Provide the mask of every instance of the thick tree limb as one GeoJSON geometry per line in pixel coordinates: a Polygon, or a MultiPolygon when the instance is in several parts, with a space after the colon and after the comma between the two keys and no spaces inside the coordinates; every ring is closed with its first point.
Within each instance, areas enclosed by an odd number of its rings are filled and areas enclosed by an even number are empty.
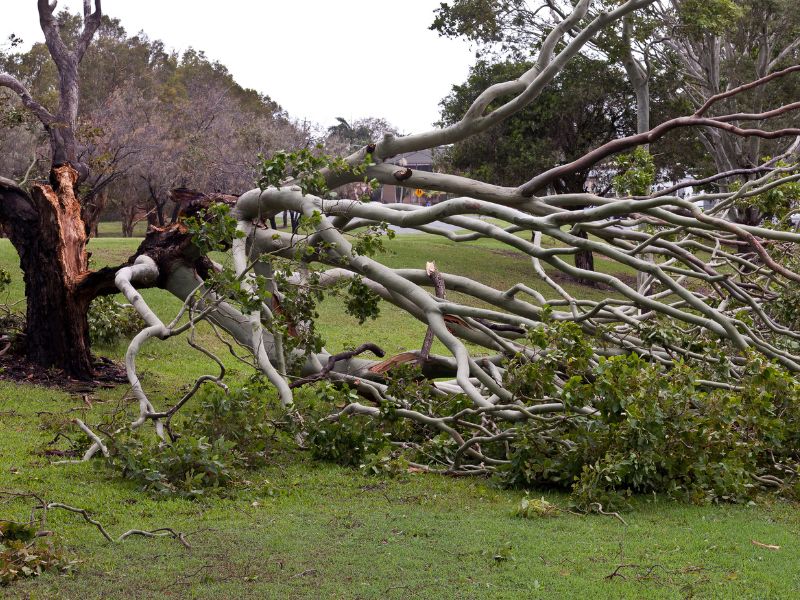
{"type": "Polygon", "coordinates": [[[19,96],[24,106],[34,114],[46,128],[50,127],[57,118],[42,105],[32,98],[30,93],[20,81],[14,77],[8,74],[0,73],[0,87],[5,87],[11,90],[19,96]]]}
{"type": "Polygon", "coordinates": [[[723,130],[742,137],[752,136],[767,139],[774,139],[800,135],[800,128],[785,128],[774,131],[767,131],[760,129],[743,129],[726,121],[737,119],[759,120],[777,116],[800,109],[800,102],[796,102],[762,114],[747,114],[727,115],[715,118],[693,117],[681,117],[667,121],[647,132],[614,140],[592,151],[572,162],[549,170],[535,177],[517,189],[524,196],[531,196],[561,176],[593,166],[609,156],[645,144],[650,144],[675,129],[683,127],[707,127],[723,130]]]}

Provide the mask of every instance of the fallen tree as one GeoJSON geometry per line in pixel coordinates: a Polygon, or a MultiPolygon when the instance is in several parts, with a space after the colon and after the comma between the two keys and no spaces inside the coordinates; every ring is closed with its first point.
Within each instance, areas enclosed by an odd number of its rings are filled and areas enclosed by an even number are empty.
{"type": "MultiPolygon", "coordinates": [[[[762,450],[744,474],[758,485],[782,487],[796,471],[798,420],[795,414],[800,389],[793,377],[800,369],[796,307],[799,233],[788,228],[737,224],[724,217],[729,209],[797,181],[796,144],[800,128],[767,129],[754,125],[799,109],[798,101],[757,114],[708,114],[712,106],[800,71],[797,65],[709,98],[694,114],[669,120],[645,132],[612,141],[567,164],[552,167],[511,188],[449,174],[418,171],[388,163],[396,155],[456,142],[489,128],[528,105],[603,27],[653,2],[630,0],[587,19],[590,0],[579,0],[572,13],[554,23],[530,69],[516,80],[491,85],[476,99],[458,122],[444,128],[402,137],[387,135],[344,158],[325,158],[307,150],[262,159],[258,188],[221,202],[200,194],[183,204],[180,223],[152,230],[127,265],[83,275],[79,287],[99,294],[119,289],[147,324],[127,348],[126,369],[139,410],[133,429],[152,421],[164,444],[176,439],[169,422],[206,381],[224,386],[223,373],[205,376],[170,407],[155,407],[140,382],[135,359],[145,341],[193,333],[196,323],[207,320],[251,353],[251,366],[272,384],[284,410],[293,411],[295,389],[322,380],[360,395],[309,428],[313,429],[361,415],[389,425],[392,445],[432,459],[410,461],[415,468],[465,475],[511,468],[517,483],[555,482],[546,465],[567,459],[557,478],[629,482],[613,461],[614,473],[589,463],[585,432],[600,431],[608,443],[622,422],[654,420],[649,436],[669,444],[649,447],[662,454],[693,447],[691,469],[701,478],[703,460],[724,462],[733,449],[751,442],[762,450]],[[554,179],[657,141],[672,130],[688,127],[712,128],[740,138],[788,139],[785,153],[760,164],[757,177],[736,190],[704,195],[715,207],[707,212],[676,194],[678,187],[644,196],[608,198],[586,193],[539,195],[554,179]],[[541,278],[553,292],[547,297],[524,281],[504,290],[429,266],[417,269],[391,269],[374,257],[389,226],[411,228],[465,244],[489,238],[531,258],[531,278],[541,278]],[[365,328],[362,348],[334,355],[325,351],[313,325],[313,297],[334,286],[347,287],[349,308],[363,320],[375,314],[378,299],[391,303],[423,323],[449,354],[430,354],[430,341],[420,340],[420,350],[381,360],[364,359],[362,352],[378,352],[365,328]],[[448,193],[455,197],[430,207],[371,203],[336,198],[337,187],[364,180],[448,193]],[[567,259],[585,250],[645,275],[647,294],[611,274],[580,269],[567,259]],[[185,301],[182,312],[167,323],[149,307],[138,290],[157,285],[185,301]],[[552,275],[553,270],[612,289],[608,298],[596,301],[572,296],[552,275]],[[286,210],[302,215],[297,234],[271,228],[270,220],[286,210]],[[770,454],[764,418],[781,420],[784,447],[770,454]],[[216,265],[206,254],[229,248],[234,266],[216,265]],[[732,434],[715,446],[703,434],[718,438],[727,426],[732,434]]],[[[731,483],[709,483],[714,498],[750,485],[740,476],[731,483]]],[[[25,195],[22,190],[4,182],[5,194],[25,195]]],[[[105,449],[99,438],[84,457],[105,449]]],[[[635,428],[629,450],[637,446],[641,432],[635,428]]],[[[632,489],[655,489],[649,480],[632,489]]]]}

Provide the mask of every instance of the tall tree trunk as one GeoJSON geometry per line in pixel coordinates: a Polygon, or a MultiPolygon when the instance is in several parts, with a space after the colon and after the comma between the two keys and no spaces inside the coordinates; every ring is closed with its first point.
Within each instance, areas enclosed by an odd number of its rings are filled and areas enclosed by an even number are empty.
{"type": "MultiPolygon", "coordinates": [[[[622,39],[624,51],[622,61],[630,82],[635,92],[637,112],[637,134],[641,134],[650,130],[650,103],[649,74],[646,66],[640,63],[634,56],[631,44],[631,40],[633,33],[633,18],[628,14],[623,20],[623,34],[622,39]]],[[[637,290],[644,295],[649,295],[651,287],[647,273],[639,271],[637,275],[637,290]]],[[[651,253],[645,253],[640,257],[645,261],[653,263],[656,261],[651,253]]],[[[641,146],[649,152],[649,145],[641,146]]]]}
{"type": "Polygon", "coordinates": [[[59,86],[58,111],[54,114],[33,98],[23,84],[14,77],[5,74],[0,83],[17,94],[26,108],[38,118],[49,135],[52,155],[50,185],[33,185],[30,195],[13,182],[0,178],[0,219],[20,257],[20,265],[24,273],[27,313],[25,343],[28,360],[40,366],[62,368],[68,375],[88,379],[92,374],[92,365],[87,312],[91,298],[99,292],[81,284],[89,275],[86,247],[88,230],[82,216],[82,208],[76,197],[76,185],[88,178],[89,166],[79,161],[75,134],[79,104],[78,67],[101,22],[102,13],[100,0],[95,0],[93,13],[91,0],[83,0],[83,28],[70,49],[62,39],[55,10],[56,2],[37,0],[39,19],[48,51],[58,70],[59,86]]]}
{"type": "Polygon", "coordinates": [[[159,195],[156,189],[151,182],[148,181],[148,187],[150,198],[155,210],[148,213],[148,221],[149,225],[153,225],[161,227],[165,227],[165,217],[164,210],[165,212],[166,200],[159,199],[159,195]]]}
{"type": "Polygon", "coordinates": [[[83,199],[82,203],[81,217],[85,225],[87,236],[92,237],[97,237],[99,221],[107,203],[108,195],[107,187],[98,192],[90,194],[83,199]]]}
{"type": "MultiPolygon", "coordinates": [[[[588,250],[579,250],[575,255],[575,265],[577,268],[593,272],[595,270],[594,265],[593,253],[588,250]]],[[[576,236],[584,239],[588,239],[588,234],[582,230],[576,233],[576,236]]],[[[585,278],[581,278],[581,282],[590,285],[594,285],[594,282],[585,278]]]]}
{"type": "MultiPolygon", "coordinates": [[[[560,194],[569,193],[583,193],[585,190],[586,180],[589,173],[574,173],[558,179],[553,184],[555,191],[560,194]]],[[[574,254],[575,267],[592,272],[594,271],[594,262],[592,250],[580,249],[574,254]]],[[[575,278],[579,283],[594,287],[596,282],[588,278],[579,276],[575,278]]],[[[580,229],[575,235],[580,238],[584,239],[588,239],[587,233],[580,229]]],[[[578,206],[572,209],[579,210],[586,208],[586,206],[578,206]]]]}

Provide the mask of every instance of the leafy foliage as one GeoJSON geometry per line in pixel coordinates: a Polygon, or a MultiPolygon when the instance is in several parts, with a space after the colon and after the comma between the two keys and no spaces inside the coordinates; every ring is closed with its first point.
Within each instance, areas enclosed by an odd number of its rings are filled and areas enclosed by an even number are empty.
{"type": "Polygon", "coordinates": [[[560,509],[554,504],[542,498],[538,499],[532,498],[526,493],[525,497],[521,500],[515,511],[516,516],[528,519],[547,517],[557,517],[560,513],[560,509]]]}
{"type": "Polygon", "coordinates": [[[237,221],[230,214],[230,209],[225,203],[215,203],[206,209],[199,210],[196,216],[188,217],[183,221],[191,235],[192,242],[201,252],[206,253],[213,251],[224,251],[229,248],[234,239],[243,237],[244,233],[237,230],[237,221]]]}
{"type": "MultiPolygon", "coordinates": [[[[786,218],[797,209],[800,202],[800,181],[790,181],[777,185],[758,195],[737,199],[736,206],[741,210],[751,207],[756,208],[766,220],[764,226],[791,227],[791,222],[786,218]]],[[[783,170],[782,177],[798,176],[800,171],[784,161],[778,161],[775,166],[779,169],[783,170]]],[[[730,189],[738,189],[742,186],[737,182],[730,189]]],[[[764,157],[765,162],[770,157],[764,157]]]]}
{"type": "Polygon", "coordinates": [[[633,152],[620,155],[615,159],[614,164],[620,171],[612,180],[615,191],[621,196],[640,196],[647,195],[655,180],[655,166],[652,156],[646,148],[639,146],[633,152]]]}
{"type": "MultiPolygon", "coordinates": [[[[791,375],[759,356],[747,354],[747,373],[739,388],[705,388],[700,384],[705,375],[701,366],[680,362],[668,369],[632,354],[601,359],[596,365],[581,365],[583,372],[569,376],[569,366],[560,366],[554,374],[545,367],[536,372],[542,377],[560,377],[565,380],[562,397],[569,410],[562,418],[543,424],[535,423],[523,426],[513,445],[509,465],[503,468],[501,478],[507,485],[526,487],[553,487],[572,490],[573,501],[583,508],[596,501],[608,507],[623,505],[630,494],[654,492],[693,502],[724,501],[744,501],[756,495],[765,477],[789,495],[795,494],[792,474],[800,461],[800,385],[791,375]],[[594,406],[598,412],[586,416],[571,411],[586,405],[594,406]]],[[[523,371],[519,380],[530,381],[525,364],[509,368],[515,372],[523,371]]],[[[529,395],[547,390],[546,384],[526,387],[529,395]]],[[[575,345],[568,334],[565,346],[575,345]]]]}
{"type": "Polygon", "coordinates": [[[211,490],[220,491],[235,482],[237,469],[254,468],[266,464],[270,449],[276,439],[277,429],[269,414],[269,405],[264,394],[264,384],[256,380],[247,385],[226,392],[218,388],[206,388],[198,392],[195,408],[185,416],[178,439],[171,443],[157,443],[148,436],[140,437],[129,434],[115,437],[109,445],[110,456],[107,462],[111,468],[156,496],[177,496],[196,499],[211,490]]]}
{"type": "Polygon", "coordinates": [[[345,309],[348,314],[358,319],[359,324],[363,324],[367,319],[374,319],[378,317],[380,297],[367,286],[359,277],[355,277],[350,282],[347,289],[347,297],[345,303],[345,309]]]}
{"type": "Polygon", "coordinates": [[[46,572],[65,574],[74,568],[76,561],[67,558],[61,549],[55,546],[53,542],[44,538],[36,538],[36,529],[32,525],[0,520],[0,587],[8,585],[19,579],[35,577],[39,576],[46,572]]]}
{"type": "Polygon", "coordinates": [[[195,408],[185,422],[184,434],[212,439],[225,439],[231,445],[230,452],[234,466],[251,468],[261,466],[267,463],[269,452],[275,442],[278,430],[270,410],[266,383],[257,378],[246,385],[232,389],[227,392],[216,386],[205,386],[195,398],[195,408]]]}
{"type": "Polygon", "coordinates": [[[91,339],[93,343],[109,344],[136,334],[144,327],[144,323],[132,307],[121,305],[111,296],[100,296],[93,300],[88,313],[88,320],[91,339]]]}
{"type": "Polygon", "coordinates": [[[317,418],[310,419],[307,429],[306,441],[314,458],[334,462],[341,465],[357,467],[363,465],[368,456],[381,454],[388,446],[388,440],[377,421],[368,417],[353,415],[345,415],[333,420],[319,417],[323,414],[328,414],[330,406],[340,404],[342,400],[352,402],[358,400],[357,392],[344,385],[339,391],[331,383],[319,385],[311,410],[317,418]]]}
{"type": "Polygon", "coordinates": [[[231,483],[234,478],[230,465],[226,461],[233,447],[232,443],[220,437],[212,441],[205,437],[183,436],[171,444],[159,444],[147,437],[145,442],[132,435],[116,437],[109,445],[110,454],[108,462],[112,469],[156,496],[168,496],[175,495],[187,498],[196,498],[205,494],[205,488],[221,488],[231,483]]]}
{"type": "MultiPolygon", "coordinates": [[[[350,173],[361,176],[365,173],[366,166],[372,163],[372,157],[368,152],[362,163],[354,167],[350,166],[344,159],[323,153],[323,145],[317,144],[314,149],[304,148],[293,152],[279,151],[268,157],[263,154],[258,154],[258,176],[255,184],[262,190],[272,187],[278,188],[290,181],[299,186],[303,195],[310,194],[318,196],[324,196],[328,194],[329,190],[323,170],[329,169],[336,173],[350,173]]],[[[366,182],[374,188],[378,183],[365,178],[366,182]]]]}
{"type": "MultiPolygon", "coordinates": [[[[756,353],[741,354],[724,344],[695,335],[695,351],[712,359],[709,364],[676,358],[669,368],[633,353],[593,359],[592,349],[603,345],[598,339],[585,335],[575,323],[548,320],[546,310],[544,324],[527,332],[527,351],[507,360],[503,385],[528,406],[551,402],[563,402],[565,412],[522,424],[503,425],[513,438],[507,449],[508,463],[498,468],[498,480],[507,486],[529,489],[553,488],[571,491],[573,504],[585,510],[598,502],[607,509],[624,507],[632,494],[655,493],[694,503],[750,501],[766,487],[779,489],[785,496],[794,497],[800,490],[795,474],[800,466],[800,384],[788,372],[756,353]],[[706,380],[718,378],[735,363],[746,368],[737,385],[707,386],[706,380]]],[[[435,395],[415,365],[402,365],[388,372],[386,398],[376,418],[343,414],[336,419],[319,417],[359,399],[352,389],[325,384],[317,388],[316,418],[310,421],[307,441],[313,457],[363,469],[379,463],[400,465],[405,460],[436,466],[452,464],[458,446],[449,435],[397,416],[400,406],[436,416],[459,414],[460,424],[481,425],[480,415],[462,413],[471,405],[467,398],[450,397],[445,401],[435,395]]],[[[642,335],[652,343],[682,336],[661,323],[642,335]]],[[[527,517],[549,512],[547,506],[529,500],[519,513],[527,517]]],[[[481,444],[488,456],[502,453],[500,441],[481,444]]]]}
{"type": "MultiPolygon", "coordinates": [[[[775,292],[777,297],[768,307],[769,314],[783,325],[793,331],[800,331],[800,286],[794,285],[788,285],[786,286],[777,286],[775,292]]],[[[800,267],[800,256],[792,256],[787,262],[787,267],[797,272],[800,267]]],[[[800,343],[794,341],[795,346],[791,349],[796,352],[797,348],[800,343]]]]}
{"type": "Polygon", "coordinates": [[[558,325],[528,330],[527,338],[531,351],[530,355],[519,354],[508,362],[504,383],[505,387],[518,399],[524,400],[539,399],[553,395],[558,391],[555,383],[556,377],[561,373],[568,377],[586,372],[593,350],[577,323],[566,322],[558,325]]]}
{"type": "MultiPolygon", "coordinates": [[[[455,144],[448,150],[447,160],[453,168],[475,178],[501,185],[517,185],[553,165],[574,160],[598,145],[633,131],[634,116],[630,108],[630,96],[620,70],[602,61],[576,56],[534,103],[486,132],[455,144]]],[[[479,61],[472,68],[466,83],[454,86],[449,96],[442,101],[442,124],[456,123],[480,93],[492,84],[517,78],[532,66],[528,63],[513,61],[495,62],[479,61]]],[[[590,172],[586,169],[563,177],[554,184],[561,190],[579,192],[584,190],[590,172]]],[[[495,102],[486,111],[496,108],[495,102]]]]}
{"type": "Polygon", "coordinates": [[[9,272],[4,269],[0,268],[0,293],[4,292],[10,285],[12,280],[9,272]]]}
{"type": "Polygon", "coordinates": [[[736,21],[744,15],[745,11],[735,0],[685,0],[677,5],[679,15],[688,35],[698,37],[708,33],[719,35],[735,27],[736,21]]]}

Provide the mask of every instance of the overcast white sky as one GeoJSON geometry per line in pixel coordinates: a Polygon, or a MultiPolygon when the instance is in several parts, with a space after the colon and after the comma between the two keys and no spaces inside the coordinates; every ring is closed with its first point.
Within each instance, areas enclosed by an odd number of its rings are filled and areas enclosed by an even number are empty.
{"type": "MultiPolygon", "coordinates": [[[[169,48],[180,50],[190,47],[205,50],[210,59],[225,63],[239,83],[268,94],[295,118],[306,118],[325,126],[332,125],[338,115],[350,120],[369,116],[384,117],[407,134],[426,129],[438,118],[438,103],[449,91],[452,84],[463,82],[474,56],[465,42],[440,38],[428,29],[440,0],[256,0],[102,0],[104,13],[119,19],[130,35],[143,30],[153,39],[162,39],[169,48]]],[[[35,0],[0,0],[3,9],[0,24],[0,44],[13,32],[23,39],[26,47],[44,37],[39,27],[35,0]]],[[[58,10],[82,11],[81,0],[60,0],[58,10]]]]}

